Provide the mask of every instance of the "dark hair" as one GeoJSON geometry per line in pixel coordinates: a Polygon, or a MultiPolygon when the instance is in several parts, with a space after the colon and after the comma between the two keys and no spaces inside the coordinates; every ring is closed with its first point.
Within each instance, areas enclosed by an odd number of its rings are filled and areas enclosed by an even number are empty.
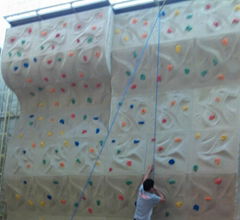
{"type": "Polygon", "coordinates": [[[143,187],[144,191],[150,191],[150,189],[154,187],[154,180],[150,179],[146,179],[143,183],[143,187]]]}

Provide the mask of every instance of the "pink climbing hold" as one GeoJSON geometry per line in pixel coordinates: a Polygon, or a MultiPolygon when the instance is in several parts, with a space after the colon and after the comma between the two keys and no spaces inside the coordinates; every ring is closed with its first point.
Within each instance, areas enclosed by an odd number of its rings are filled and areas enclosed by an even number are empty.
{"type": "Polygon", "coordinates": [[[162,79],[161,75],[158,75],[157,78],[157,82],[161,82],[162,80],[162,79]]]}
{"type": "Polygon", "coordinates": [[[167,121],[168,120],[164,118],[163,120],[162,118],[162,122],[164,125],[167,121]]]}
{"type": "Polygon", "coordinates": [[[88,84],[84,84],[84,88],[88,88],[88,84]]]}
{"type": "Polygon", "coordinates": [[[238,24],[240,20],[240,19],[236,18],[235,17],[232,21],[232,24],[238,24]]]}
{"type": "Polygon", "coordinates": [[[134,83],[131,87],[131,89],[136,89],[137,87],[136,83],[135,85],[134,83]]]}
{"type": "Polygon", "coordinates": [[[48,60],[47,63],[47,64],[51,65],[49,64],[52,64],[53,61],[52,60],[48,60]]]}
{"type": "Polygon", "coordinates": [[[60,91],[64,93],[65,91],[65,89],[64,88],[59,89],[62,90],[60,91]]]}
{"type": "Polygon", "coordinates": [[[73,82],[74,83],[71,83],[72,88],[73,87],[76,87],[77,84],[73,82]]]}
{"type": "Polygon", "coordinates": [[[45,81],[48,82],[50,80],[46,77],[42,79],[45,81]]]}
{"type": "Polygon", "coordinates": [[[214,120],[216,118],[215,114],[213,114],[209,116],[209,120],[214,120]]]}
{"type": "Polygon", "coordinates": [[[76,116],[73,112],[70,116],[73,120],[76,116]]]}
{"type": "Polygon", "coordinates": [[[218,21],[214,21],[216,22],[213,22],[213,24],[215,27],[219,27],[220,23],[218,21]]]}
{"type": "Polygon", "coordinates": [[[86,134],[87,132],[87,130],[83,130],[82,133],[82,134],[86,134]]]}
{"type": "Polygon", "coordinates": [[[83,61],[86,62],[88,61],[88,57],[84,55],[83,57],[83,61]]]}
{"type": "Polygon", "coordinates": [[[209,10],[211,8],[211,4],[207,4],[205,7],[206,10],[209,10]]]}
{"type": "Polygon", "coordinates": [[[123,201],[124,200],[124,196],[121,194],[119,194],[118,197],[119,200],[123,201]]]}
{"type": "Polygon", "coordinates": [[[159,151],[157,152],[161,152],[165,149],[164,148],[163,146],[159,146],[157,150],[159,151]]]}
{"type": "Polygon", "coordinates": [[[28,28],[28,33],[31,34],[32,32],[32,28],[30,28],[32,27],[28,28]]]}
{"type": "Polygon", "coordinates": [[[101,87],[101,83],[97,83],[96,86],[96,88],[100,88],[101,87]]]}
{"type": "Polygon", "coordinates": [[[66,74],[64,73],[62,74],[61,75],[62,78],[66,78],[66,74]]]}
{"type": "Polygon", "coordinates": [[[92,208],[88,208],[88,213],[91,214],[93,213],[93,209],[92,208]]]}
{"type": "Polygon", "coordinates": [[[220,185],[222,183],[222,179],[220,178],[216,178],[214,181],[214,182],[216,185],[220,185]]]}
{"type": "Polygon", "coordinates": [[[111,168],[109,168],[109,172],[112,172],[113,169],[111,168]]]}
{"type": "Polygon", "coordinates": [[[126,163],[127,166],[131,167],[132,165],[132,161],[128,160],[126,163]]]}
{"type": "Polygon", "coordinates": [[[168,28],[167,30],[167,34],[168,32],[169,34],[173,32],[174,31],[170,28],[168,28]]]}

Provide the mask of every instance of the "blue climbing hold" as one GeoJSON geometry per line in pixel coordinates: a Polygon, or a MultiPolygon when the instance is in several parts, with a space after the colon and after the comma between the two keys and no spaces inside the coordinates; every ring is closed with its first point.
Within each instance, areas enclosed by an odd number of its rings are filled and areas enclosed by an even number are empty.
{"type": "Polygon", "coordinates": [[[112,143],[115,143],[117,141],[114,139],[113,138],[112,143]]]}
{"type": "Polygon", "coordinates": [[[99,120],[99,117],[95,116],[94,118],[93,116],[93,120],[99,120]]]}
{"type": "Polygon", "coordinates": [[[28,118],[34,118],[34,115],[32,114],[28,116],[30,117],[28,118]]]}
{"type": "Polygon", "coordinates": [[[64,124],[65,123],[64,119],[60,119],[59,122],[59,123],[64,124]]]}
{"type": "Polygon", "coordinates": [[[79,146],[80,145],[79,141],[76,141],[74,142],[75,146],[79,146]]]}
{"type": "Polygon", "coordinates": [[[134,140],[133,143],[136,144],[140,143],[140,140],[134,140]]]}
{"type": "Polygon", "coordinates": [[[37,62],[37,58],[35,56],[33,59],[34,62],[37,62]]]}
{"type": "Polygon", "coordinates": [[[52,200],[52,196],[51,195],[47,195],[47,198],[50,200],[52,200]]]}
{"type": "Polygon", "coordinates": [[[30,67],[29,66],[29,63],[25,63],[22,65],[26,68],[30,67]]]}
{"type": "Polygon", "coordinates": [[[17,71],[19,67],[17,66],[15,66],[14,69],[14,71],[17,71]]]}
{"type": "Polygon", "coordinates": [[[134,107],[133,103],[132,105],[131,103],[130,108],[133,109],[134,107]]]}
{"type": "Polygon", "coordinates": [[[193,206],[193,210],[198,211],[200,210],[200,206],[196,204],[193,206]]]}
{"type": "Polygon", "coordinates": [[[145,124],[145,122],[143,121],[139,121],[138,124],[141,125],[145,124]]]}
{"type": "Polygon", "coordinates": [[[23,184],[25,184],[26,186],[27,182],[26,179],[25,181],[24,179],[23,184]]]}
{"type": "Polygon", "coordinates": [[[96,128],[96,134],[100,133],[100,129],[98,128],[96,128]]]}
{"type": "Polygon", "coordinates": [[[171,165],[175,164],[175,160],[173,159],[171,159],[167,162],[171,165]]]}
{"type": "Polygon", "coordinates": [[[26,150],[23,150],[22,153],[25,154],[26,154],[26,150]]]}

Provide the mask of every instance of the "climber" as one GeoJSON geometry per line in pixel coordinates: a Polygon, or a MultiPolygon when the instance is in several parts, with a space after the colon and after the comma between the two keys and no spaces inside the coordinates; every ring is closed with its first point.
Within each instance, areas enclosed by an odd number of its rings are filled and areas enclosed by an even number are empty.
{"type": "Polygon", "coordinates": [[[154,187],[154,180],[150,178],[149,177],[153,170],[153,166],[149,166],[147,171],[145,175],[144,176],[143,180],[138,192],[138,196],[136,204],[136,208],[134,218],[134,220],[151,220],[152,211],[154,206],[160,202],[162,202],[166,201],[166,198],[164,194],[154,187]]]}

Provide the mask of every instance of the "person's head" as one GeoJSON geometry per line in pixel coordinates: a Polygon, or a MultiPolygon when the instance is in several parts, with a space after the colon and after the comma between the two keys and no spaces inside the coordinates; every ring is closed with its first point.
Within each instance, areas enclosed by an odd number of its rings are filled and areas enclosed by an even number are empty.
{"type": "Polygon", "coordinates": [[[143,187],[144,191],[151,192],[153,190],[154,186],[154,180],[153,180],[149,178],[147,179],[143,182],[143,187]]]}

